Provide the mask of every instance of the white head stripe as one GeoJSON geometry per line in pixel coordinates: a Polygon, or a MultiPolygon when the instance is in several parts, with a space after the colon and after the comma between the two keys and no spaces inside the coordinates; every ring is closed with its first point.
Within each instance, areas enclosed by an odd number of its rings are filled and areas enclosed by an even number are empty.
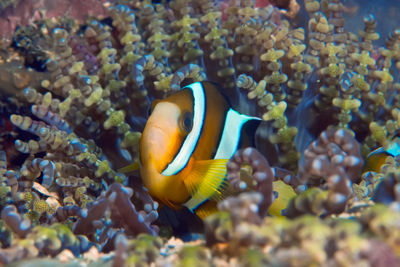
{"type": "Polygon", "coordinates": [[[162,173],[162,175],[169,176],[174,175],[183,169],[186,165],[194,150],[199,139],[204,119],[205,111],[205,96],[202,84],[200,82],[196,82],[185,87],[191,89],[193,96],[193,125],[192,129],[185,139],[178,153],[172,161],[162,173]]]}
{"type": "Polygon", "coordinates": [[[261,120],[258,118],[245,115],[239,113],[232,109],[229,109],[226,118],[222,135],[217,151],[215,155],[214,159],[230,159],[234,154],[237,149],[238,144],[240,139],[240,134],[243,124],[250,120],[261,120]]]}

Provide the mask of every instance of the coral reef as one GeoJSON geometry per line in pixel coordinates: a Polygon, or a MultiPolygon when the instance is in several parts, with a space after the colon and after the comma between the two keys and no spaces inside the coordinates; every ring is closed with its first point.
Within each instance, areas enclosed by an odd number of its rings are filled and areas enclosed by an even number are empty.
{"type": "Polygon", "coordinates": [[[375,42],[382,37],[376,30],[377,19],[372,15],[364,16],[362,30],[357,33],[345,31],[345,14],[351,10],[340,0],[271,1],[272,5],[249,0],[209,1],[125,1],[89,1],[97,4],[86,9],[77,1],[71,1],[68,10],[66,6],[43,5],[39,13],[32,13],[38,3],[49,3],[45,1],[1,1],[0,14],[12,10],[18,16],[7,21],[5,32],[13,31],[12,38],[0,41],[0,243],[0,265],[35,266],[81,264],[91,266],[343,266],[400,266],[400,192],[399,157],[388,156],[378,172],[364,172],[364,162],[370,152],[380,147],[384,150],[397,141],[400,125],[400,29],[393,30],[381,48],[375,42]],[[190,83],[205,80],[216,82],[235,110],[263,119],[255,135],[255,148],[239,149],[227,165],[227,182],[230,195],[218,203],[219,211],[206,218],[201,228],[179,235],[173,233],[173,223],[158,217],[163,208],[149,196],[137,170],[125,175],[118,170],[131,163],[139,164],[139,141],[153,100],[167,96],[190,83]],[[300,7],[308,15],[308,23],[302,27],[293,26],[300,7]],[[274,212],[268,208],[279,202],[274,212]],[[14,30],[16,23],[25,24],[14,30]]]}
{"type": "Polygon", "coordinates": [[[88,16],[92,16],[105,17],[107,13],[106,10],[106,4],[114,1],[87,1],[84,3],[77,1],[63,1],[55,0],[57,1],[39,0],[2,0],[0,3],[0,16],[1,14],[0,23],[0,36],[9,39],[11,39],[13,32],[18,26],[30,24],[35,22],[35,20],[55,18],[66,15],[81,21],[84,22],[88,16]]]}

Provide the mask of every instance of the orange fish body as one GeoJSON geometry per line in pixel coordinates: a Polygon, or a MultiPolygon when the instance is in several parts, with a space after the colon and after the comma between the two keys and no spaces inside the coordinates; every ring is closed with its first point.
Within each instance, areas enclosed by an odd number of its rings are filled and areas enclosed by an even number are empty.
{"type": "Polygon", "coordinates": [[[185,206],[201,217],[208,215],[215,206],[209,204],[221,199],[226,188],[226,162],[233,156],[239,145],[243,144],[244,129],[249,129],[254,132],[260,120],[256,118],[241,114],[231,109],[227,101],[214,85],[209,82],[197,82],[186,87],[168,97],[153,104],[152,112],[147,122],[140,141],[140,172],[144,185],[148,189],[151,196],[163,203],[175,209],[185,206]]]}

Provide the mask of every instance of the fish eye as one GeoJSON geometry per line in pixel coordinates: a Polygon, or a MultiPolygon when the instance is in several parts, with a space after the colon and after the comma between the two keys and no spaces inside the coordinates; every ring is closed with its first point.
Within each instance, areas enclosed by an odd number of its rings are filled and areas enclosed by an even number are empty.
{"type": "Polygon", "coordinates": [[[183,132],[188,133],[190,132],[193,126],[193,115],[189,112],[184,112],[181,118],[181,127],[183,131],[183,132]]]}

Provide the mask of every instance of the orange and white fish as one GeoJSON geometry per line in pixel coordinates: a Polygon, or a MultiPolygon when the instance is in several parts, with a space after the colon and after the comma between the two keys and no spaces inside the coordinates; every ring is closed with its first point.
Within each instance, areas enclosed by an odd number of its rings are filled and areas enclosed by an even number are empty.
{"type": "Polygon", "coordinates": [[[226,163],[234,154],[239,147],[252,145],[252,139],[260,121],[259,118],[241,114],[231,108],[228,102],[212,82],[197,82],[184,87],[179,91],[162,100],[153,101],[152,111],[144,129],[140,142],[140,172],[143,183],[152,197],[174,209],[178,209],[184,206],[202,218],[216,211],[216,204],[218,200],[222,199],[227,188],[226,177],[226,163]]]}

